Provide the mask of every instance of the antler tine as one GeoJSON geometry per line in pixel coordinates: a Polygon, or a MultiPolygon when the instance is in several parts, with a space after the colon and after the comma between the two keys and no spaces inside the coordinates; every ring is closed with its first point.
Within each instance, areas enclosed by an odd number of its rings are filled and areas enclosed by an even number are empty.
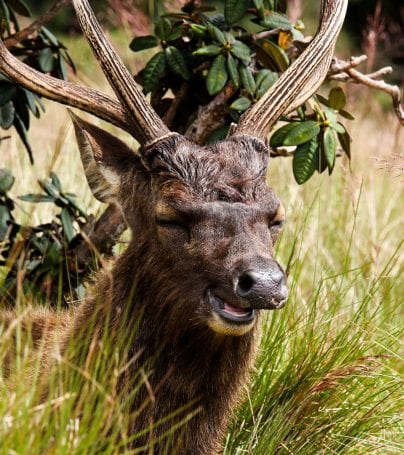
{"type": "Polygon", "coordinates": [[[4,43],[0,39],[0,70],[8,79],[17,84],[48,99],[88,112],[133,134],[135,133],[134,129],[126,113],[120,104],[99,91],[87,88],[46,75],[30,67],[19,60],[10,53],[4,43]]]}
{"type": "Polygon", "coordinates": [[[333,57],[336,41],[344,21],[348,0],[322,0],[320,25],[315,36],[306,49],[292,65],[282,74],[278,80],[254,106],[242,116],[240,122],[235,127],[231,134],[236,135],[247,134],[264,139],[272,126],[282,115],[292,111],[305,102],[309,97],[313,95],[325,78],[333,57]]]}
{"type": "Polygon", "coordinates": [[[118,55],[112,47],[105,34],[101,28],[87,0],[73,0],[73,4],[81,27],[91,47],[94,54],[99,62],[104,73],[125,109],[134,127],[137,132],[137,136],[143,138],[143,142],[147,144],[171,133],[168,128],[154,110],[145,97],[118,55]]]}

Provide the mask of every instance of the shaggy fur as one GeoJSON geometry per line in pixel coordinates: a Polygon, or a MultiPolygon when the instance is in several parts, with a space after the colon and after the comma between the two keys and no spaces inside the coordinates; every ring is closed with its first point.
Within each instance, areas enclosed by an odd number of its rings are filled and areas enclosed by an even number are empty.
{"type": "MultiPolygon", "coordinates": [[[[172,136],[143,151],[141,159],[110,135],[83,121],[75,119],[76,132],[82,153],[85,170],[93,192],[104,200],[114,200],[120,204],[133,235],[128,249],[117,259],[111,272],[99,274],[92,295],[80,304],[70,322],[58,326],[64,340],[62,347],[72,338],[76,343],[91,331],[93,337],[100,337],[105,329],[118,341],[136,329],[127,352],[128,358],[136,357],[122,383],[122,387],[128,387],[128,381],[146,366],[150,366],[149,384],[154,396],[145,386],[136,394],[132,407],[134,411],[147,404],[131,423],[131,434],[136,433],[183,407],[188,407],[174,419],[156,428],[155,435],[162,434],[191,411],[197,411],[196,416],[177,430],[170,442],[154,445],[155,454],[207,455],[218,452],[230,416],[238,402],[255,358],[259,333],[259,323],[242,336],[227,335],[213,331],[208,324],[212,310],[206,299],[207,290],[212,290],[236,306],[245,304],[233,291],[234,277],[238,270],[273,263],[273,245],[280,228],[271,222],[282,216],[280,203],[265,181],[268,151],[260,141],[246,137],[234,137],[207,147],[200,147],[179,136],[172,136]],[[96,326],[89,325],[95,318],[96,326]]],[[[151,435],[147,434],[135,443],[136,447],[146,445],[151,435]]],[[[255,308],[270,308],[264,300],[255,308]]]]}

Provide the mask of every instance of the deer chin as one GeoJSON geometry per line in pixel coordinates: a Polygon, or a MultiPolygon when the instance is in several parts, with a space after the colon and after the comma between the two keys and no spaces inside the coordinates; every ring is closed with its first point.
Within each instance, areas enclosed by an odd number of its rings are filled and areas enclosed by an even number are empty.
{"type": "Polygon", "coordinates": [[[213,331],[222,335],[233,336],[241,336],[249,332],[254,327],[256,319],[256,311],[251,308],[242,308],[231,305],[212,293],[208,293],[208,299],[211,311],[208,321],[208,325],[213,331]]]}

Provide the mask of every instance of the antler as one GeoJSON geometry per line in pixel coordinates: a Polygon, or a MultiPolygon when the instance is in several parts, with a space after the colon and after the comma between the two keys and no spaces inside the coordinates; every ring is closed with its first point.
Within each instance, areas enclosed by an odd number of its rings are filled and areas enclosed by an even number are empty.
{"type": "Polygon", "coordinates": [[[135,82],[132,76],[125,66],[108,41],[89,5],[87,0],[74,0],[73,2],[82,29],[109,82],[119,98],[119,102],[96,90],[87,88],[43,74],[20,61],[10,53],[4,43],[0,39],[0,71],[12,81],[46,98],[90,113],[129,132],[143,144],[149,143],[169,134],[170,131],[151,106],[135,82]]]}
{"type": "Polygon", "coordinates": [[[116,101],[96,90],[82,87],[73,83],[60,80],[42,73],[21,62],[9,52],[4,43],[0,39],[0,71],[12,81],[33,92],[37,93],[46,98],[63,104],[83,110],[119,127],[131,133],[134,133],[134,129],[121,105],[116,101]]]}
{"type": "Polygon", "coordinates": [[[170,134],[170,131],[149,103],[118,55],[112,47],[105,34],[101,28],[87,0],[73,0],[73,4],[76,11],[77,17],[83,32],[87,39],[94,54],[99,62],[104,73],[129,116],[136,131],[138,137],[142,137],[144,143],[152,142],[159,138],[170,134]]]}
{"type": "Polygon", "coordinates": [[[272,126],[282,115],[292,111],[305,102],[309,97],[313,95],[326,77],[334,52],[335,44],[343,23],[345,16],[348,0],[322,0],[320,25],[315,36],[306,49],[292,65],[282,74],[278,80],[258,102],[242,116],[240,121],[231,132],[232,135],[248,134],[264,139],[272,126]]]}

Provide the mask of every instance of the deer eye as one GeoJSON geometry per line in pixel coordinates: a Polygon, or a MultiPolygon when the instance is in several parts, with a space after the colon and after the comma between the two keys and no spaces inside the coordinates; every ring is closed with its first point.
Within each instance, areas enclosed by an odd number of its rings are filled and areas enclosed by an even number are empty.
{"type": "Polygon", "coordinates": [[[158,227],[169,229],[177,229],[188,230],[188,226],[176,219],[160,218],[156,218],[156,223],[158,227]]]}
{"type": "Polygon", "coordinates": [[[278,229],[282,228],[285,222],[285,219],[275,219],[269,223],[269,227],[270,229],[273,228],[278,229]]]}

